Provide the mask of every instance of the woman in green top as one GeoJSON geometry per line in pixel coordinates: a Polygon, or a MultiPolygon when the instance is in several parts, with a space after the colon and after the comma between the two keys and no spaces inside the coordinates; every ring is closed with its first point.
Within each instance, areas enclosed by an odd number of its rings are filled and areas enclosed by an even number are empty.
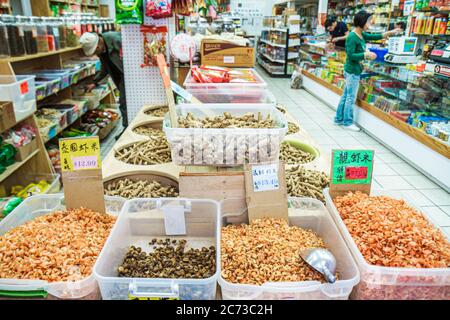
{"type": "Polygon", "coordinates": [[[355,14],[354,19],[354,29],[348,36],[346,42],[346,52],[347,56],[344,68],[345,88],[336,112],[336,116],[334,121],[335,125],[342,126],[346,129],[353,131],[360,131],[360,128],[353,124],[353,110],[357,95],[359,86],[360,76],[363,70],[361,60],[375,60],[376,54],[366,50],[366,41],[376,40],[380,40],[394,34],[401,32],[398,28],[384,33],[372,34],[365,32],[369,29],[371,22],[372,15],[363,10],[355,14]]]}

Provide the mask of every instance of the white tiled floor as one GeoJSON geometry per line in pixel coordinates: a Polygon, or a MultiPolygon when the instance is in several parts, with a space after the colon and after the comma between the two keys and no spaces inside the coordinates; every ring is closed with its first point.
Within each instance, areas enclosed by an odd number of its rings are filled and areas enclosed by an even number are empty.
{"type": "Polygon", "coordinates": [[[373,188],[378,189],[400,190],[411,197],[421,207],[422,211],[431,216],[441,229],[450,237],[450,194],[431,181],[418,171],[388,149],[375,139],[364,132],[349,132],[333,125],[334,110],[304,90],[290,90],[289,79],[270,78],[262,69],[260,73],[268,83],[270,89],[280,103],[284,105],[291,115],[295,117],[303,128],[312,136],[321,147],[323,152],[330,153],[332,148],[370,148],[376,151],[373,188]]]}

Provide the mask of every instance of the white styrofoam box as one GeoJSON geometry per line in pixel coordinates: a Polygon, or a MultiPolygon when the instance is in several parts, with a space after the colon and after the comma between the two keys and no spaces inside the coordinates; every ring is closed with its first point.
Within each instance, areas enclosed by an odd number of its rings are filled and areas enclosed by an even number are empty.
{"type": "Polygon", "coordinates": [[[213,300],[216,296],[217,280],[219,273],[219,224],[220,205],[217,201],[175,198],[163,198],[159,199],[136,199],[127,201],[94,267],[94,273],[99,285],[102,297],[106,300],[124,300],[136,298],[169,298],[185,300],[213,300]],[[131,246],[141,247],[146,253],[153,250],[149,242],[154,238],[169,238],[179,240],[183,239],[187,240],[187,248],[198,248],[216,246],[216,270],[213,276],[205,279],[136,278],[118,277],[118,269],[131,246]],[[172,206],[181,206],[184,211],[186,234],[174,236],[167,235],[165,227],[165,217],[162,211],[172,206]]]}
{"type": "Polygon", "coordinates": [[[259,114],[259,111],[264,119],[268,114],[275,122],[278,127],[257,129],[249,128],[226,128],[222,129],[210,128],[171,128],[169,117],[167,114],[163,126],[166,136],[171,148],[172,161],[178,165],[199,165],[232,166],[241,165],[245,163],[260,163],[278,161],[279,157],[280,144],[283,140],[288,130],[286,118],[280,111],[270,105],[246,104],[212,104],[204,105],[186,104],[176,106],[176,115],[185,117],[189,112],[199,118],[220,116],[227,112],[234,116],[242,116],[247,113],[259,114]]]}
{"type": "Polygon", "coordinates": [[[16,76],[0,76],[0,101],[12,101],[17,122],[22,120],[36,111],[36,99],[35,76],[31,75],[20,75],[16,76]]]}
{"type": "MultiPolygon", "coordinates": [[[[329,193],[329,189],[325,189],[324,193],[328,209],[339,231],[344,239],[354,258],[360,271],[361,277],[360,283],[356,286],[351,298],[364,300],[371,299],[403,300],[410,299],[420,299],[433,300],[450,299],[450,268],[410,268],[388,267],[378,266],[369,264],[363,256],[347,228],[338,211],[329,193]]],[[[400,191],[378,190],[372,190],[371,196],[388,196],[392,198],[405,200],[408,204],[419,212],[419,207],[415,205],[414,201],[400,191]]],[[[430,218],[424,215],[433,225],[437,225],[430,220],[430,218]]]]}
{"type": "MultiPolygon", "coordinates": [[[[267,282],[262,285],[240,284],[231,283],[227,281],[220,276],[218,280],[221,288],[223,300],[300,300],[321,299],[344,300],[348,298],[354,286],[358,284],[359,280],[359,271],[353,258],[343,239],[329,214],[324,206],[320,201],[310,198],[297,198],[293,197],[289,199],[289,224],[314,231],[324,242],[326,247],[335,256],[337,263],[337,272],[339,276],[338,280],[333,284],[316,281],[292,282],[267,282]]],[[[230,223],[235,224],[248,223],[248,215],[246,211],[241,214],[222,212],[221,219],[221,227],[230,223]]],[[[226,204],[227,200],[222,203],[226,204]]]]}
{"type": "MultiPolygon", "coordinates": [[[[0,278],[0,297],[9,297],[8,291],[12,297],[18,292],[29,292],[32,298],[34,293],[38,297],[42,297],[42,292],[48,294],[47,299],[99,299],[97,283],[92,273],[89,277],[79,281],[53,282],[49,282],[42,280],[12,279],[0,278]]],[[[0,223],[0,235],[3,235],[12,229],[36,218],[56,211],[65,209],[64,202],[64,194],[53,194],[49,195],[39,195],[30,197],[26,199],[4,219],[0,223]]],[[[105,196],[106,211],[110,214],[118,216],[121,210],[125,200],[121,198],[105,196]]]]}

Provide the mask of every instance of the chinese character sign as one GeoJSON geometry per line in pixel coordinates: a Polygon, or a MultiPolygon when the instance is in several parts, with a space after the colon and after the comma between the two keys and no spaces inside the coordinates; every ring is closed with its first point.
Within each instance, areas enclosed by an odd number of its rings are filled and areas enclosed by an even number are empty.
{"type": "Polygon", "coordinates": [[[86,137],[74,138],[60,139],[59,143],[62,168],[62,172],[70,172],[82,170],[97,169],[101,169],[100,143],[98,136],[86,137]]]}
{"type": "Polygon", "coordinates": [[[373,168],[374,152],[371,150],[333,150],[332,184],[370,184],[371,182],[373,168]]]}
{"type": "Polygon", "coordinates": [[[253,186],[254,192],[277,190],[279,189],[278,166],[278,164],[272,164],[268,165],[263,165],[253,166],[252,169],[253,186]]]}

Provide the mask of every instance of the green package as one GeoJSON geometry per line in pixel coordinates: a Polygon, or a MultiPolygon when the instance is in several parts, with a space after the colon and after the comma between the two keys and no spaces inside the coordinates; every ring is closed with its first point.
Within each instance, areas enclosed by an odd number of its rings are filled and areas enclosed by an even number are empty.
{"type": "Polygon", "coordinates": [[[143,24],[143,7],[142,0],[115,0],[116,8],[116,24],[143,24]]]}

